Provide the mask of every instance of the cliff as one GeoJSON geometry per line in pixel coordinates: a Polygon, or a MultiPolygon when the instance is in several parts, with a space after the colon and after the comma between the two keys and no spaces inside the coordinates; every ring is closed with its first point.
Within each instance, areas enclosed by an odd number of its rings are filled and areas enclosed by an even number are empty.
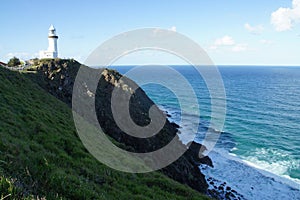
{"type": "MultiPolygon", "coordinates": [[[[176,134],[178,126],[167,119],[164,127],[158,134],[152,137],[144,139],[133,137],[126,134],[117,126],[112,116],[111,105],[110,106],[112,92],[116,85],[121,83],[118,82],[122,75],[113,70],[105,69],[102,72],[102,76],[98,84],[96,95],[96,108],[98,120],[107,135],[108,135],[118,142],[120,147],[133,152],[148,152],[159,149],[167,144],[174,138],[185,148],[181,143],[176,134]]],[[[72,101],[72,92],[75,78],[81,64],[74,60],[68,60],[56,59],[54,60],[40,60],[38,64],[35,68],[29,70],[36,73],[30,73],[29,77],[41,87],[45,90],[71,107],[72,101]]],[[[175,162],[160,170],[167,176],[181,183],[185,184],[198,191],[205,193],[208,186],[205,179],[197,166],[201,163],[212,165],[211,160],[207,157],[199,159],[199,152],[201,145],[193,143],[188,151],[175,162]]],[[[150,119],[148,109],[154,104],[140,87],[135,91],[135,95],[130,100],[130,113],[133,121],[140,125],[144,125],[148,124],[150,119]]],[[[125,77],[120,88],[125,95],[130,92],[132,88],[138,87],[133,81],[125,77]]],[[[95,69],[95,73],[100,72],[95,69]]],[[[164,118],[163,112],[161,111],[164,118]]]]}
{"type": "MultiPolygon", "coordinates": [[[[135,174],[123,173],[112,169],[97,161],[84,147],[78,137],[73,122],[71,109],[63,102],[54,97],[31,80],[37,78],[37,74],[33,74],[14,72],[0,67],[0,199],[7,199],[209,199],[199,193],[173,180],[158,172],[142,174],[135,174]]],[[[116,145],[123,145],[115,141],[116,145]]]]}
{"type": "MultiPolygon", "coordinates": [[[[113,90],[122,76],[117,71],[106,69],[101,72],[103,73],[99,81],[96,94],[96,100],[95,104],[99,123],[106,133],[117,141],[125,145],[127,150],[135,152],[148,152],[159,149],[169,143],[175,137],[181,145],[181,143],[176,134],[178,125],[171,123],[166,118],[166,123],[162,130],[155,136],[145,139],[138,138],[128,135],[119,129],[113,118],[111,108],[111,96],[113,90]]],[[[76,76],[81,64],[74,60],[67,60],[57,59],[55,60],[41,60],[36,69],[37,74],[32,79],[47,91],[70,106],[71,106],[73,86],[76,76]]],[[[189,151],[174,163],[162,170],[166,175],[199,191],[206,192],[208,186],[203,176],[197,167],[201,162],[212,165],[211,160],[207,157],[200,159],[198,155],[200,150],[199,145],[192,144],[189,151]]],[[[145,93],[142,89],[138,87],[134,81],[124,77],[120,87],[125,96],[133,88],[139,88],[135,91],[135,95],[130,100],[130,113],[133,121],[142,126],[149,124],[150,117],[148,112],[150,108],[154,103],[145,93]]],[[[93,71],[92,69],[91,74],[99,72],[98,70],[93,71]]]]}

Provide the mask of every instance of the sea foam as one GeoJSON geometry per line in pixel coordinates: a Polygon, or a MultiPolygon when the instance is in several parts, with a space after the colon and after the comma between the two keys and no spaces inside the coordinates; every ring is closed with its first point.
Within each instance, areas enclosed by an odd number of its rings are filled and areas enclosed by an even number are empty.
{"type": "MultiPolygon", "coordinates": [[[[300,184],[286,178],[277,176],[276,175],[261,169],[260,169],[254,164],[248,161],[245,162],[237,157],[230,155],[223,150],[219,149],[214,149],[216,150],[210,152],[209,155],[213,160],[214,168],[206,166],[200,166],[202,173],[206,176],[207,180],[210,177],[219,182],[225,182],[229,186],[240,194],[244,196],[245,199],[253,200],[258,199],[264,200],[275,199],[300,199],[300,184]]],[[[212,186],[209,187],[213,188],[212,186]]]]}

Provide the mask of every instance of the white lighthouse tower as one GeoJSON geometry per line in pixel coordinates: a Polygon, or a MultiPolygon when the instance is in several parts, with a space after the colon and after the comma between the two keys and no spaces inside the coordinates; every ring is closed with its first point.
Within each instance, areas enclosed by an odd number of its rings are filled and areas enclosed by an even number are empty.
{"type": "Polygon", "coordinates": [[[56,34],[56,30],[54,26],[52,24],[49,29],[48,39],[49,45],[48,50],[49,52],[53,52],[53,58],[57,58],[58,54],[57,46],[57,42],[58,36],[56,34]]]}
{"type": "Polygon", "coordinates": [[[58,57],[57,42],[58,36],[56,34],[56,30],[54,26],[52,24],[49,29],[48,38],[48,43],[49,45],[47,50],[45,51],[40,51],[40,58],[56,58],[58,57]]]}

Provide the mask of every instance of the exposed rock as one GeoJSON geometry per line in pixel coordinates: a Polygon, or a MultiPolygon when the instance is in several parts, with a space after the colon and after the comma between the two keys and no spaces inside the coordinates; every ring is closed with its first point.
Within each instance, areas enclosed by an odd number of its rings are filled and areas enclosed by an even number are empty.
{"type": "MultiPolygon", "coordinates": [[[[86,99],[95,96],[95,104],[98,120],[105,133],[119,142],[125,145],[127,151],[140,152],[151,152],[160,149],[174,139],[178,142],[179,148],[187,148],[180,141],[176,134],[179,127],[177,124],[169,122],[164,112],[159,110],[158,108],[142,89],[137,86],[136,83],[113,70],[103,69],[101,75],[95,95],[89,89],[88,79],[86,85],[82,86],[86,99]],[[111,102],[112,92],[114,89],[121,90],[120,104],[124,98],[131,94],[129,111],[133,121],[140,126],[145,126],[149,124],[151,120],[149,116],[149,110],[153,105],[157,112],[161,112],[161,117],[165,119],[166,123],[160,132],[154,136],[147,138],[139,138],[131,136],[123,132],[117,125],[113,117],[111,107],[111,102]],[[137,90],[132,89],[137,87],[137,90]]],[[[69,60],[55,59],[53,60],[41,60],[37,69],[37,74],[32,74],[34,81],[47,91],[70,106],[72,105],[72,97],[73,87],[76,76],[81,64],[74,60],[69,60]]],[[[206,148],[200,144],[193,142],[185,153],[175,162],[160,170],[166,175],[177,181],[188,185],[194,189],[203,192],[207,192],[208,185],[198,166],[200,164],[205,164],[213,167],[212,161],[209,157],[201,155],[206,148]]],[[[90,69],[92,74],[97,74],[100,70],[90,69]]]]}
{"type": "Polygon", "coordinates": [[[204,164],[209,166],[212,167],[213,167],[213,164],[211,159],[207,156],[203,156],[203,152],[208,149],[206,147],[198,143],[194,142],[192,142],[189,147],[188,151],[186,152],[186,156],[188,156],[191,162],[195,164],[196,165],[204,164]]]}
{"type": "Polygon", "coordinates": [[[244,199],[243,195],[240,194],[229,186],[228,186],[226,182],[223,182],[215,179],[211,177],[209,177],[208,176],[207,181],[210,180],[209,185],[210,183],[210,186],[207,193],[209,196],[215,199],[220,199],[235,200],[240,199],[238,200],[244,199]]]}
{"type": "Polygon", "coordinates": [[[205,157],[200,158],[200,162],[201,164],[205,164],[211,167],[214,167],[213,164],[212,160],[207,156],[203,156],[205,157]]]}

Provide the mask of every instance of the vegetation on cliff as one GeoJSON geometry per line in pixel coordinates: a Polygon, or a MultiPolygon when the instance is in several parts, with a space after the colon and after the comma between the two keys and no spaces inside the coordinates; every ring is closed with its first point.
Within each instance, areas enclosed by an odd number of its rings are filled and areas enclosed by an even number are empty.
{"type": "MultiPolygon", "coordinates": [[[[38,66],[32,68],[30,73],[19,73],[0,68],[0,178],[0,197],[8,199],[47,197],[46,199],[164,199],[208,199],[192,189],[171,179],[159,172],[155,172],[144,174],[129,174],[116,171],[100,163],[88,153],[77,136],[72,117],[70,106],[73,80],[80,64],[73,60],[41,60],[38,66]]],[[[179,164],[175,164],[173,168],[161,170],[167,175],[178,181],[192,186],[192,178],[197,184],[201,179],[201,173],[193,175],[197,171],[186,156],[179,164]],[[176,172],[181,165],[189,170],[191,176],[200,174],[200,178],[194,177],[185,178],[186,174],[180,175],[180,171],[176,172]]],[[[118,146],[127,146],[125,139],[121,140],[108,133],[118,146]]],[[[137,146],[132,145],[133,152],[137,146]]]]}
{"type": "Polygon", "coordinates": [[[21,64],[21,60],[20,62],[19,58],[14,57],[12,58],[8,61],[8,65],[9,67],[13,67],[17,66],[21,64]]]}
{"type": "MultiPolygon", "coordinates": [[[[99,81],[95,96],[95,104],[98,120],[107,135],[113,138],[120,143],[121,143],[125,150],[129,150],[133,152],[151,152],[165,146],[172,140],[177,142],[177,148],[181,148],[186,149],[187,147],[183,145],[176,134],[178,126],[174,123],[170,123],[167,119],[163,128],[157,135],[147,138],[139,138],[133,137],[123,132],[115,123],[111,108],[111,101],[112,91],[115,89],[119,90],[121,96],[118,98],[123,99],[132,94],[129,107],[131,117],[133,121],[141,126],[149,124],[150,120],[149,113],[149,109],[154,103],[135,82],[121,75],[117,71],[105,69],[101,71],[87,67],[87,74],[92,77],[100,73],[102,74],[99,81]],[[133,93],[133,88],[137,88],[133,93]]],[[[51,59],[44,59],[39,61],[38,65],[34,69],[35,74],[31,74],[34,81],[47,91],[70,106],[72,103],[72,95],[74,83],[78,70],[82,65],[75,60],[51,59]]],[[[199,163],[210,164],[211,162],[207,156],[199,160],[199,148],[197,155],[192,151],[188,151],[175,162],[161,170],[166,175],[201,192],[206,192],[208,186],[203,176],[198,167],[199,163]]],[[[81,104],[85,105],[86,99],[90,98],[89,90],[90,84],[89,80],[83,80],[81,87],[82,95],[85,95],[81,104]]],[[[123,101],[119,101],[118,104],[122,105],[123,101]]],[[[95,106],[89,104],[86,109],[89,109],[88,106],[95,106]]],[[[165,118],[166,116],[161,116],[165,118]]]]}

